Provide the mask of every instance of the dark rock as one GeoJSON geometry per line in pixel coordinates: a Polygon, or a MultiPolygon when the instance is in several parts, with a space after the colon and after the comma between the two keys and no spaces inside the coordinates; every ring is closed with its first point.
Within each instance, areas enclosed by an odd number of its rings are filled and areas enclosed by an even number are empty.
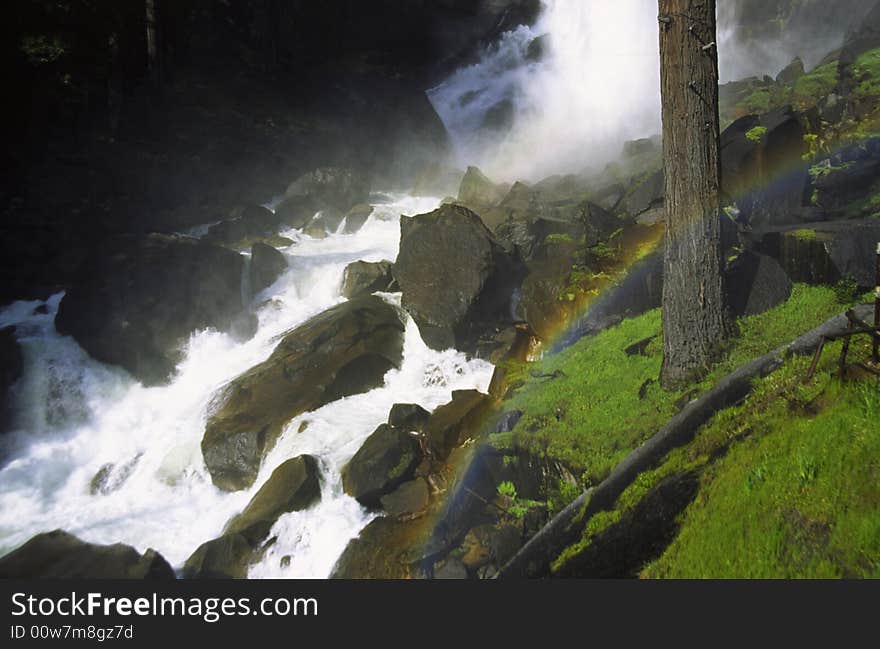
{"type": "Polygon", "coordinates": [[[428,447],[434,458],[441,460],[446,459],[453,448],[480,434],[491,406],[490,397],[475,390],[463,390],[453,392],[452,401],[436,409],[424,425],[423,429],[428,447]]]}
{"type": "Polygon", "coordinates": [[[487,109],[479,130],[497,134],[507,132],[512,128],[515,117],[515,107],[513,101],[509,99],[504,99],[487,109]]]}
{"type": "Polygon", "coordinates": [[[852,276],[860,287],[868,289],[875,285],[876,245],[880,238],[880,219],[859,220],[835,221],[817,223],[802,227],[792,226],[769,229],[755,234],[760,251],[771,256],[779,262],[793,282],[833,285],[843,277],[852,276]]]}
{"type": "Polygon", "coordinates": [[[379,507],[382,496],[392,493],[402,484],[413,477],[415,469],[421,461],[422,455],[419,441],[408,432],[383,424],[368,438],[342,471],[343,490],[367,507],[379,507]]]}
{"type": "Polygon", "coordinates": [[[240,534],[228,534],[202,544],[186,561],[183,570],[183,578],[188,579],[246,579],[248,566],[254,555],[254,547],[240,534]]]}
{"type": "Polygon", "coordinates": [[[395,404],[392,408],[389,414],[388,423],[392,427],[409,432],[416,431],[420,431],[430,416],[429,412],[417,404],[395,404]]]}
{"type": "Polygon", "coordinates": [[[569,305],[564,300],[572,269],[572,260],[568,255],[560,254],[530,262],[528,275],[522,284],[518,306],[518,315],[526,322],[540,339],[549,340],[559,331],[567,317],[569,305]]]}
{"type": "Polygon", "coordinates": [[[10,424],[11,412],[11,405],[10,390],[22,375],[24,367],[24,360],[21,348],[15,336],[15,327],[10,326],[0,329],[0,433],[5,432],[10,424]]]}
{"type": "Polygon", "coordinates": [[[121,544],[99,545],[87,543],[68,533],[57,530],[35,536],[22,546],[0,559],[0,578],[9,579],[175,579],[174,572],[164,558],[152,549],[140,555],[133,547],[121,544]]]}
{"type": "Polygon", "coordinates": [[[535,38],[529,42],[526,52],[526,60],[534,63],[542,61],[546,56],[549,51],[550,45],[550,34],[545,34],[535,38]]]}
{"type": "Polygon", "coordinates": [[[229,219],[220,222],[210,227],[205,237],[208,242],[236,248],[245,248],[254,242],[276,233],[279,226],[279,217],[269,209],[261,206],[251,205],[235,210],[229,219]]]}
{"type": "Polygon", "coordinates": [[[631,189],[621,202],[620,208],[634,218],[652,209],[663,206],[665,193],[665,179],[662,169],[647,176],[631,189]]]}
{"type": "Polygon", "coordinates": [[[721,136],[722,188],[725,195],[736,202],[741,212],[741,219],[753,227],[766,227],[800,222],[807,190],[808,173],[801,157],[807,152],[804,137],[806,132],[802,116],[787,106],[758,117],[747,116],[735,121],[721,136]]]}
{"type": "Polygon", "coordinates": [[[288,199],[295,197],[309,197],[321,208],[333,208],[343,214],[357,204],[365,203],[369,200],[370,186],[369,181],[361,174],[352,169],[329,167],[323,167],[315,170],[300,177],[288,187],[285,196],[288,199]]]}
{"type": "Polygon", "coordinates": [[[793,83],[805,75],[806,71],[803,61],[798,57],[797,57],[777,75],[776,82],[783,85],[788,85],[793,83]]]}
{"type": "Polygon", "coordinates": [[[512,432],[524,413],[519,410],[512,410],[500,415],[491,432],[494,433],[505,433],[512,432]]]}
{"type": "Polygon", "coordinates": [[[367,220],[372,214],[374,210],[373,206],[366,204],[358,204],[351,208],[345,215],[345,221],[344,232],[349,234],[358,232],[363,226],[367,220]]]}
{"type": "Polygon", "coordinates": [[[264,243],[257,242],[252,245],[249,273],[250,285],[252,293],[256,294],[272,285],[288,268],[288,263],[283,254],[273,247],[264,243]]]}
{"type": "Polygon", "coordinates": [[[422,517],[405,523],[398,517],[378,517],[365,527],[357,537],[350,542],[334,567],[331,578],[338,579],[403,579],[423,576],[419,566],[424,552],[424,541],[429,533],[430,517],[422,517]]]}
{"type": "Polygon", "coordinates": [[[813,184],[815,203],[830,219],[870,217],[878,214],[878,208],[869,200],[880,194],[880,138],[870,138],[858,144],[846,147],[827,160],[817,165],[813,184]]]}
{"type": "Polygon", "coordinates": [[[124,484],[134,471],[142,455],[138,453],[135,457],[119,466],[112,463],[104,464],[97,472],[90,482],[90,495],[106,495],[116,490],[124,484]]]}
{"type": "Polygon", "coordinates": [[[279,223],[295,229],[301,229],[308,225],[321,209],[316,200],[309,196],[294,196],[286,198],[276,207],[275,212],[276,217],[279,223]]]}
{"type": "Polygon", "coordinates": [[[461,182],[458,195],[458,201],[463,204],[474,209],[480,209],[494,206],[504,198],[509,188],[505,185],[495,184],[476,167],[470,166],[467,170],[461,182]]]}
{"type": "Polygon", "coordinates": [[[60,305],[55,324],[60,333],[72,336],[96,360],[124,367],[146,385],[160,384],[168,380],[180,358],[180,346],[193,331],[209,327],[232,333],[244,309],[241,286],[244,263],[242,256],[230,250],[188,238],[154,234],[143,237],[126,238],[116,242],[111,250],[91,258],[72,283],[60,305]]]}
{"type": "Polygon", "coordinates": [[[349,298],[371,294],[375,292],[392,292],[396,288],[392,268],[393,264],[389,261],[373,262],[358,261],[348,265],[345,270],[343,275],[342,296],[349,298]]]}
{"type": "Polygon", "coordinates": [[[424,511],[429,504],[430,494],[426,481],[422,478],[418,478],[403,484],[390,494],[383,496],[380,500],[383,509],[389,516],[403,516],[414,515],[424,511]]]}
{"type": "Polygon", "coordinates": [[[320,498],[320,474],[318,462],[313,456],[303,455],[286,461],[279,466],[251,500],[242,512],[233,518],[226,527],[224,534],[240,534],[254,546],[265,538],[279,517],[286,513],[306,509],[320,498]]]}
{"type": "Polygon", "coordinates": [[[306,233],[317,238],[322,238],[320,230],[327,234],[333,234],[337,233],[342,222],[345,217],[345,212],[342,212],[333,207],[329,207],[320,211],[308,225],[305,230],[306,233]]]}
{"type": "Polygon", "coordinates": [[[228,490],[242,489],[252,484],[265,451],[272,447],[287,422],[297,416],[343,397],[368,391],[382,384],[385,373],[401,363],[404,326],[396,309],[377,297],[367,296],[350,301],[327,310],[287,334],[268,359],[237,378],[215,396],[215,405],[207,423],[201,449],[215,485],[228,490]]]}
{"type": "Polygon", "coordinates": [[[747,251],[741,254],[727,269],[726,278],[727,303],[732,312],[738,316],[754,315],[763,313],[788,300],[792,290],[792,282],[780,264],[771,257],[747,251]]]}
{"type": "Polygon", "coordinates": [[[394,267],[394,275],[403,294],[402,303],[418,325],[423,339],[430,348],[441,350],[454,347],[466,351],[471,348],[482,333],[510,320],[510,297],[519,279],[520,272],[516,261],[495,239],[476,214],[461,206],[446,205],[431,213],[410,218],[401,216],[401,237],[400,252],[394,267]]]}

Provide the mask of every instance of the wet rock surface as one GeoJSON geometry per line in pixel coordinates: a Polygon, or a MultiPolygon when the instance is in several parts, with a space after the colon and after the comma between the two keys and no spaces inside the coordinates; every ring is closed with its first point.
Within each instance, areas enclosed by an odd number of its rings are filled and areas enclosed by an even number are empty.
{"type": "Polygon", "coordinates": [[[215,484],[224,489],[235,490],[249,486],[255,478],[264,453],[273,446],[284,425],[296,416],[346,396],[368,391],[381,384],[387,371],[401,364],[404,326],[396,309],[377,297],[367,296],[337,306],[313,318],[284,336],[269,359],[235,379],[215,396],[215,406],[208,420],[202,443],[202,452],[215,484]]]}
{"type": "Polygon", "coordinates": [[[174,579],[175,575],[167,561],[152,549],[140,555],[133,547],[121,544],[109,545],[98,545],[87,543],[68,533],[58,530],[35,536],[22,546],[0,559],[0,578],[11,579],[174,579]]]}
{"type": "Polygon", "coordinates": [[[238,253],[190,238],[155,234],[142,237],[127,237],[118,240],[102,254],[93,256],[75,279],[61,303],[55,322],[60,333],[72,336],[96,360],[123,367],[146,385],[160,384],[168,380],[180,358],[180,346],[193,331],[210,327],[235,334],[245,310],[241,288],[244,260],[238,253]]]}

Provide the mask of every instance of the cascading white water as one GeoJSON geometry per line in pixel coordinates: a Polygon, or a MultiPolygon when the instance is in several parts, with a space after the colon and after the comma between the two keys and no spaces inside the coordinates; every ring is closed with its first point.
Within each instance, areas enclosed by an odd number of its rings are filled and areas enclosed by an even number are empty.
{"type": "Polygon", "coordinates": [[[660,129],[657,0],[546,0],[542,15],[534,27],[522,27],[504,36],[500,44],[489,50],[478,64],[462,69],[428,94],[457,145],[458,164],[476,164],[496,178],[536,180],[554,174],[575,172],[604,163],[619,152],[622,141],[656,134],[660,129]],[[510,131],[500,137],[481,136],[480,129],[486,110],[506,100],[513,103],[513,122],[510,131]],[[542,34],[547,36],[545,57],[537,63],[527,59],[529,44],[542,34]]]}
{"type": "MultiPolygon", "coordinates": [[[[623,141],[652,136],[660,132],[658,0],[544,0],[544,9],[536,25],[512,30],[486,51],[478,63],[461,69],[427,94],[452,137],[457,166],[477,165],[493,179],[537,181],[554,174],[566,174],[598,169],[620,154],[623,141]],[[539,62],[529,58],[529,45],[542,36],[546,37],[545,54],[539,62]],[[487,128],[486,119],[494,111],[509,114],[509,122],[501,127],[487,128]]],[[[758,52],[753,43],[743,43],[739,37],[739,1],[725,0],[718,3],[719,74],[723,83],[748,74],[775,74],[797,54],[816,61],[842,39],[842,28],[836,27],[820,42],[802,43],[789,34],[789,42],[763,42],[758,52]]]]}
{"type": "MultiPolygon", "coordinates": [[[[349,540],[374,516],[341,491],[340,469],[370,433],[384,420],[395,402],[414,402],[430,410],[450,400],[453,389],[487,389],[493,367],[451,350],[439,353],[426,348],[413,321],[407,321],[402,368],[388,372],[384,386],[368,393],[343,399],[293,420],[265,460],[253,489],[227,494],[213,487],[201,457],[200,446],[210,399],[221,385],[270,356],[280,334],[342,300],[340,288],[344,268],[353,261],[395,259],[399,242],[399,215],[423,213],[437,207],[437,199],[400,198],[380,205],[356,235],[338,233],[317,241],[294,231],[284,233],[297,243],[284,251],[291,269],[257,298],[259,327],[255,338],[241,345],[228,336],[211,330],[194,333],[174,379],[168,386],[145,388],[124,373],[91,360],[72,339],[57,335],[53,322],[61,294],[46,302],[17,302],[0,312],[0,327],[14,324],[25,354],[26,370],[16,389],[16,431],[5,437],[7,462],[0,470],[0,553],[8,552],[39,532],[62,528],[92,543],[127,543],[142,551],[152,546],[178,568],[202,542],[217,537],[230,517],[240,511],[273,470],[285,460],[307,452],[318,457],[322,470],[322,500],[307,511],[282,516],[272,532],[279,540],[251,571],[251,577],[326,577],[349,540]],[[90,494],[92,477],[108,464],[107,479],[116,487],[105,494],[90,494]],[[304,433],[296,433],[304,420],[310,421],[304,433]]],[[[389,302],[399,301],[399,296],[387,295],[389,302]]]]}

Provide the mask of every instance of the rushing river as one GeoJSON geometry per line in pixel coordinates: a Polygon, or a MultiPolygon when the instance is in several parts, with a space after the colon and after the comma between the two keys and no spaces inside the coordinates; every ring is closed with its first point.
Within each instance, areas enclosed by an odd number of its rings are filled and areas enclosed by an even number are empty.
{"type": "MultiPolygon", "coordinates": [[[[127,543],[141,551],[154,547],[177,569],[200,544],[219,535],[227,521],[243,507],[279,464],[304,452],[318,457],[322,471],[322,500],[308,510],[281,516],[271,534],[279,539],[250,571],[251,578],[327,577],[344,548],[374,516],[342,492],[340,471],[367,436],[386,419],[393,403],[417,403],[430,410],[450,400],[453,389],[487,389],[493,366],[452,350],[437,352],[426,348],[412,319],[406,323],[403,366],[386,374],[384,386],[365,394],[345,398],[294,419],[266,458],[254,486],[245,492],[225,493],[213,486],[199,450],[209,402],[219,387],[270,356],[279,335],[343,300],[340,291],[344,268],[353,261],[395,260],[399,243],[399,216],[425,213],[437,207],[439,200],[396,196],[380,203],[360,232],[313,239],[294,230],[281,233],[296,242],[284,250],[290,268],[276,283],[252,299],[260,323],[256,336],[246,343],[237,343],[228,335],[209,330],[193,333],[173,381],[168,386],[145,388],[121,370],[91,360],[72,338],[59,336],[53,324],[61,293],[44,302],[17,302],[0,311],[0,327],[14,325],[25,355],[25,373],[16,387],[15,430],[4,438],[4,459],[0,475],[0,554],[8,552],[37,533],[61,528],[93,543],[127,543]],[[92,493],[93,476],[110,464],[108,493],[92,493]],[[297,432],[304,421],[310,422],[303,432],[297,432]],[[282,568],[281,557],[291,557],[282,568]]],[[[399,304],[399,295],[385,294],[387,301],[399,304]]]]}

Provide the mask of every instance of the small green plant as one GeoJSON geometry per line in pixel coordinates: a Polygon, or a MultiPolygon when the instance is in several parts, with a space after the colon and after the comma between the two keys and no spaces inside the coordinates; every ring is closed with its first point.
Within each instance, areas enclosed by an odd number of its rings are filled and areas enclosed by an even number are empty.
{"type": "Polygon", "coordinates": [[[757,144],[761,144],[767,132],[767,128],[763,126],[756,126],[748,131],[746,134],[746,138],[752,142],[757,144]]]}
{"type": "Polygon", "coordinates": [[[497,490],[499,495],[502,496],[507,497],[515,501],[517,497],[517,491],[515,485],[509,481],[505,481],[498,485],[497,490]]]}
{"type": "Polygon", "coordinates": [[[840,304],[849,306],[854,304],[859,301],[860,296],[860,292],[858,284],[854,276],[848,274],[839,280],[835,285],[833,290],[836,298],[840,304]]]}
{"type": "Polygon", "coordinates": [[[815,460],[812,457],[800,456],[798,463],[797,477],[802,486],[804,486],[817,478],[818,474],[818,466],[815,460]]]}

